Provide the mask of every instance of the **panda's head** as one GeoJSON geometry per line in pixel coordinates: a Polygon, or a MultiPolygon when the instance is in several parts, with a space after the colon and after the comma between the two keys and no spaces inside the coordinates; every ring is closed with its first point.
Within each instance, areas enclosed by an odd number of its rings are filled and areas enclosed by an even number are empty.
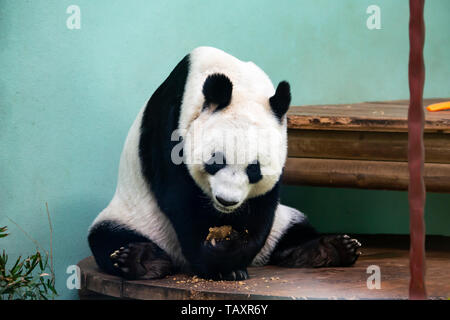
{"type": "Polygon", "coordinates": [[[201,104],[186,125],[186,131],[184,135],[184,157],[189,172],[195,182],[203,191],[217,210],[224,213],[230,213],[240,208],[245,201],[251,198],[260,196],[271,190],[280,179],[287,153],[286,113],[291,99],[289,83],[282,81],[275,90],[269,79],[263,76],[264,83],[242,84],[243,79],[238,77],[234,79],[223,73],[217,72],[208,75],[202,79],[201,94],[197,102],[201,104]]]}

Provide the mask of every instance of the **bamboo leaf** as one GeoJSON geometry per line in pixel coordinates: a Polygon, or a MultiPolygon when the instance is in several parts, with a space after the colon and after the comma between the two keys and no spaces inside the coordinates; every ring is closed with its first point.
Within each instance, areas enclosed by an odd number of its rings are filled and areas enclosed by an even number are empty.
{"type": "Polygon", "coordinates": [[[44,271],[45,269],[44,265],[43,264],[42,259],[39,259],[39,266],[41,271],[44,271]]]}
{"type": "MultiPolygon", "coordinates": [[[[55,288],[52,251],[52,236],[53,232],[51,224],[50,216],[47,203],[46,206],[50,229],[50,251],[43,249],[36,240],[35,240],[18,225],[14,221],[10,219],[24,234],[36,244],[37,248],[34,254],[24,258],[21,256],[15,260],[13,267],[6,270],[7,266],[8,256],[4,249],[0,255],[0,300],[7,299],[23,299],[32,300],[43,299],[47,300],[58,295],[55,288]]],[[[0,239],[8,236],[7,232],[7,227],[0,227],[0,239]]]]}
{"type": "Polygon", "coordinates": [[[15,274],[23,264],[23,263],[20,262],[21,258],[21,256],[19,256],[14,265],[10,271],[10,273],[15,274]]]}
{"type": "Polygon", "coordinates": [[[50,290],[56,295],[58,295],[56,290],[53,285],[54,284],[51,284],[47,285],[50,290]]]}

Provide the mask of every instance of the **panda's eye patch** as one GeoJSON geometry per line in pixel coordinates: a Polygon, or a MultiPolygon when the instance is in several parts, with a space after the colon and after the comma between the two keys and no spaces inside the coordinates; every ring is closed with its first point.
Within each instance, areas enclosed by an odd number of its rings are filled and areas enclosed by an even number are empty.
{"type": "Polygon", "coordinates": [[[205,170],[208,174],[213,175],[226,166],[226,162],[223,153],[219,152],[217,152],[212,155],[212,156],[204,165],[205,170]]]}
{"type": "Polygon", "coordinates": [[[253,184],[256,183],[262,179],[262,173],[261,175],[260,165],[259,161],[255,161],[257,162],[252,163],[247,166],[246,171],[249,181],[249,183],[253,184]]]}

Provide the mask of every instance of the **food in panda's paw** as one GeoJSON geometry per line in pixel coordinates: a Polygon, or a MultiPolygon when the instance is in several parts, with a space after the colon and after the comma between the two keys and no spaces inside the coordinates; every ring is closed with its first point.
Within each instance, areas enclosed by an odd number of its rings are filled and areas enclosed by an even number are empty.
{"type": "Polygon", "coordinates": [[[217,227],[213,227],[209,228],[209,233],[206,238],[206,241],[212,242],[211,243],[214,247],[216,243],[218,241],[223,241],[234,240],[238,238],[238,232],[231,227],[233,226],[227,225],[223,225],[225,226],[217,227]]]}
{"type": "Polygon", "coordinates": [[[223,225],[225,226],[217,227],[213,227],[209,228],[209,233],[207,236],[206,241],[217,240],[222,240],[228,237],[231,233],[233,229],[232,230],[232,226],[228,225],[223,225]]]}

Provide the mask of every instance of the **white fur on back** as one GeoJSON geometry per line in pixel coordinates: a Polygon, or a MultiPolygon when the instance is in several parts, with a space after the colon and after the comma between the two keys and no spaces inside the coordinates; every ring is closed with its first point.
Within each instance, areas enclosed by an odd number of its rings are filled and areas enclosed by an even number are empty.
{"type": "Polygon", "coordinates": [[[293,208],[283,205],[279,204],[275,213],[275,216],[272,228],[264,246],[254,259],[252,263],[253,266],[259,266],[267,264],[269,261],[270,257],[278,242],[288,229],[295,224],[300,222],[305,219],[304,214],[297,210],[293,208]]]}
{"type": "Polygon", "coordinates": [[[122,225],[147,237],[154,242],[167,253],[177,265],[183,266],[186,262],[182,252],[174,228],[167,217],[159,208],[152,192],[151,192],[147,183],[143,178],[138,150],[140,137],[140,128],[145,107],[143,107],[134,122],[127,136],[120,161],[118,182],[115,194],[111,202],[99,215],[94,221],[91,228],[101,221],[108,220],[116,221],[122,225]]]}

